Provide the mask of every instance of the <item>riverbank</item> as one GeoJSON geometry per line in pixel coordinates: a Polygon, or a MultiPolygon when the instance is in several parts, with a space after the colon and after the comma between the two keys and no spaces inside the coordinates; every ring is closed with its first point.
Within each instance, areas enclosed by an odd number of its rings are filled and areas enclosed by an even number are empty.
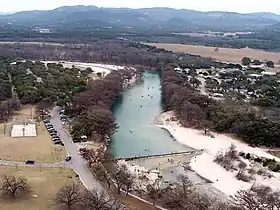
{"type": "Polygon", "coordinates": [[[227,150],[233,143],[236,146],[238,151],[242,151],[246,153],[250,153],[260,157],[264,157],[274,159],[279,162],[280,159],[267,153],[264,149],[258,148],[253,148],[244,143],[223,134],[213,134],[216,138],[212,138],[203,134],[203,131],[182,127],[177,121],[173,121],[170,119],[174,118],[173,112],[166,112],[157,117],[157,126],[168,130],[175,139],[182,144],[198,150],[203,150],[202,154],[192,159],[190,165],[193,170],[201,176],[211,181],[213,186],[228,196],[233,195],[238,191],[244,189],[249,189],[254,184],[258,184],[267,185],[274,189],[280,189],[280,174],[271,172],[273,176],[272,178],[266,178],[256,175],[255,179],[250,182],[245,182],[237,180],[234,172],[227,171],[221,166],[214,162],[215,157],[218,152],[227,150]]]}

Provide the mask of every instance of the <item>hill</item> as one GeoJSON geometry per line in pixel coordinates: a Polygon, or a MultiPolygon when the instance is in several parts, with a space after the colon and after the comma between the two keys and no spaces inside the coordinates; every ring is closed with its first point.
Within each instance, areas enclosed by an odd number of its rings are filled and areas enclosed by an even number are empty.
{"type": "Polygon", "coordinates": [[[26,11],[0,16],[0,21],[2,24],[9,24],[12,28],[13,26],[32,27],[50,27],[56,29],[66,28],[69,29],[77,27],[99,27],[128,28],[133,29],[156,30],[170,31],[174,30],[178,31],[195,30],[218,30],[229,31],[260,30],[270,26],[276,24],[280,21],[280,16],[272,13],[261,13],[243,14],[228,12],[203,12],[192,10],[188,10],[184,9],[178,10],[170,8],[146,8],[140,9],[118,8],[100,8],[93,6],[83,6],[67,6],[58,8],[53,10],[39,11],[26,11]]]}

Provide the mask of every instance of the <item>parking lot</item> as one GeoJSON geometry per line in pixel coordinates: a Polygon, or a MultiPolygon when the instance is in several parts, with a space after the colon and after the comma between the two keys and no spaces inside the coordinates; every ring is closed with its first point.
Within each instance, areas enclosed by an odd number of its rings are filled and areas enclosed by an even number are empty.
{"type": "Polygon", "coordinates": [[[57,141],[56,140],[57,144],[54,144],[48,130],[43,122],[39,123],[36,123],[37,132],[37,136],[35,137],[11,138],[10,134],[13,118],[18,118],[29,115],[35,116],[35,107],[25,106],[15,114],[7,124],[0,124],[0,159],[4,160],[13,161],[18,161],[25,162],[28,160],[33,160],[37,163],[54,163],[64,161],[66,156],[66,152],[64,147],[57,141]]]}
{"type": "Polygon", "coordinates": [[[51,138],[53,144],[57,145],[60,144],[61,146],[65,146],[64,145],[61,140],[57,131],[58,130],[55,130],[53,126],[50,122],[50,120],[45,120],[43,121],[45,126],[48,131],[51,138]]]}

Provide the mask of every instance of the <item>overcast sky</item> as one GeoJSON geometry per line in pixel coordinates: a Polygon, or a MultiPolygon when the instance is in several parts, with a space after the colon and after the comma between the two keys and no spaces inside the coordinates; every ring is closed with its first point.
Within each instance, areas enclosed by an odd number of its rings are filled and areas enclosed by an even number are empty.
{"type": "Polygon", "coordinates": [[[181,8],[198,10],[205,11],[211,11],[215,10],[224,11],[229,11],[245,13],[252,12],[272,12],[280,14],[280,0],[0,0],[0,12],[10,12],[26,10],[36,10],[53,9],[57,7],[68,5],[92,5],[104,7],[128,7],[132,8],[153,7],[169,7],[181,9],[181,8]]]}

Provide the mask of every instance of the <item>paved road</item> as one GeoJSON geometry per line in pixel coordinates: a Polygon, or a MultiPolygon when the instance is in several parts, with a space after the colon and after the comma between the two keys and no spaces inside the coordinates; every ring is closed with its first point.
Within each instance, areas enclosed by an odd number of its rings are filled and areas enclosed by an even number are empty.
{"type": "Polygon", "coordinates": [[[206,86],[205,88],[206,84],[204,83],[206,83],[204,78],[198,77],[198,80],[202,83],[200,89],[202,95],[207,95],[208,97],[208,94],[206,90],[206,86]]]}
{"type": "Polygon", "coordinates": [[[50,163],[41,163],[29,164],[25,164],[25,162],[10,161],[0,160],[0,165],[11,166],[18,166],[35,167],[40,167],[53,168],[57,168],[61,167],[66,168],[71,168],[71,165],[70,164],[66,162],[50,163]]]}
{"type": "Polygon", "coordinates": [[[77,145],[72,142],[71,137],[67,130],[65,129],[64,128],[60,120],[59,113],[60,108],[59,107],[55,107],[52,111],[51,116],[52,116],[51,120],[50,120],[56,130],[57,130],[59,135],[61,139],[64,144],[68,154],[72,157],[71,161],[69,162],[72,166],[73,170],[79,175],[80,179],[86,188],[90,190],[94,188],[98,190],[102,190],[103,189],[99,182],[96,180],[88,168],[86,163],[82,157],[77,153],[79,153],[79,149],[77,145]]]}

